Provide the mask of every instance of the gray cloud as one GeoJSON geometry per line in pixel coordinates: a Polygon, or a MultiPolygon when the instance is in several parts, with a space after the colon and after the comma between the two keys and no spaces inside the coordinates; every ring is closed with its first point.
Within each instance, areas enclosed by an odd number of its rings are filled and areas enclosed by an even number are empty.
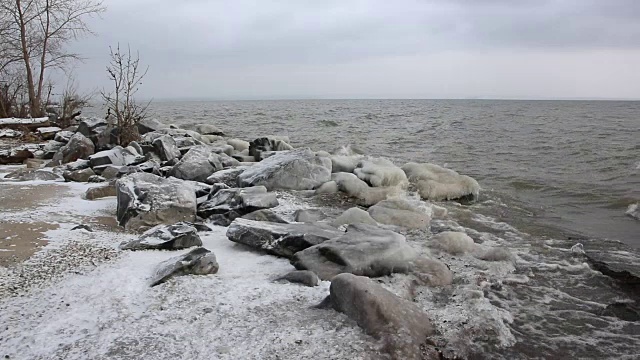
{"type": "MultiPolygon", "coordinates": [[[[525,0],[519,1],[497,0],[409,0],[389,2],[381,0],[325,1],[321,2],[286,0],[269,2],[188,0],[182,1],[114,0],[107,2],[108,12],[100,19],[93,19],[90,24],[99,36],[85,39],[74,45],[75,50],[85,55],[88,60],[77,68],[79,81],[102,86],[109,45],[121,42],[139,50],[143,61],[151,66],[144,95],[168,97],[271,97],[285,96],[312,97],[410,96],[414,97],[481,96],[486,93],[501,97],[518,96],[545,97],[544,89],[532,86],[531,82],[515,83],[501,75],[523,71],[547,78],[548,62],[554,62],[565,71],[581,69],[580,75],[596,81],[602,73],[617,78],[616,87],[601,89],[597,96],[640,97],[640,90],[631,83],[638,75],[631,73],[635,67],[623,59],[636,59],[640,46],[640,2],[631,0],[525,0]],[[456,85],[455,90],[446,90],[430,81],[435,76],[423,66],[439,68],[444,80],[456,85]],[[605,56],[622,60],[617,70],[599,62],[605,56]],[[389,89],[390,80],[378,79],[381,73],[396,76],[393,88],[389,89]],[[499,59],[500,67],[487,63],[488,59],[499,59]],[[462,60],[469,64],[461,68],[454,66],[462,60]],[[463,79],[475,79],[480,84],[465,83],[463,79]],[[480,76],[472,71],[481,71],[492,76],[480,76]],[[529,63],[534,57],[543,63],[529,63]]],[[[549,91],[564,90],[559,96],[585,96],[585,89],[574,89],[569,78],[563,83],[556,77],[549,77],[549,91]]]]}

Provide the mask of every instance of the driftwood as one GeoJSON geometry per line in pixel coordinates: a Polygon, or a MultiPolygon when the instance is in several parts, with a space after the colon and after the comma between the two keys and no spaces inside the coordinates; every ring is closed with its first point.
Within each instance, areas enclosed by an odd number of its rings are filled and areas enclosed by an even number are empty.
{"type": "Polygon", "coordinates": [[[4,118],[0,119],[0,128],[6,128],[16,130],[29,129],[27,130],[34,131],[40,127],[46,127],[51,126],[51,124],[48,117],[44,117],[42,118],[33,118],[29,119],[15,118],[4,118]]]}

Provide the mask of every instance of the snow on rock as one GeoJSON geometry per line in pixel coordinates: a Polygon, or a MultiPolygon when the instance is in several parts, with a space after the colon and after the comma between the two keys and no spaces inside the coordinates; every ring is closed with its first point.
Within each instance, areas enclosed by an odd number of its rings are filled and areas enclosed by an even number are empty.
{"type": "Polygon", "coordinates": [[[208,275],[218,273],[219,267],[215,254],[205,248],[199,247],[185,254],[168,259],[159,264],[154,271],[150,285],[153,287],[165,282],[169,279],[176,276],[195,275],[208,275]]]}
{"type": "Polygon", "coordinates": [[[17,138],[22,136],[24,134],[20,131],[19,131],[11,129],[0,129],[0,138],[5,138],[3,137],[10,138],[17,138]]]}
{"type": "Polygon", "coordinates": [[[368,278],[349,274],[341,274],[333,277],[330,288],[330,304],[334,309],[343,313],[352,318],[368,333],[378,338],[384,339],[386,345],[385,350],[395,359],[417,360],[422,359],[435,359],[439,358],[436,350],[425,346],[427,338],[435,333],[429,317],[425,312],[413,303],[397,296],[368,278]]]}
{"type": "Polygon", "coordinates": [[[202,245],[202,241],[197,232],[196,228],[190,224],[181,222],[171,225],[159,225],[150,229],[145,232],[137,239],[121,243],[119,249],[126,250],[178,250],[202,245]]]}
{"type": "Polygon", "coordinates": [[[190,183],[174,178],[166,179],[153,174],[145,173],[134,173],[119,179],[116,183],[116,187],[118,203],[117,210],[117,218],[120,225],[128,229],[144,229],[160,224],[171,224],[181,221],[188,221],[193,222],[195,219],[197,202],[195,189],[190,183]]]}
{"type": "Polygon", "coordinates": [[[313,225],[309,224],[294,224],[274,223],[257,221],[240,218],[236,218],[230,225],[227,232],[227,236],[231,241],[246,245],[279,256],[290,258],[296,253],[315,245],[320,244],[330,239],[338,237],[344,234],[343,232],[335,229],[328,225],[324,226],[317,224],[313,225]]]}
{"type": "Polygon", "coordinates": [[[368,212],[357,207],[353,207],[345,211],[338,217],[331,222],[334,226],[338,227],[339,226],[360,223],[372,225],[379,225],[371,216],[368,212]]]}
{"type": "Polygon", "coordinates": [[[47,117],[43,117],[39,118],[0,118],[0,126],[5,125],[15,125],[17,124],[22,125],[26,125],[42,123],[46,122],[50,119],[47,117]]]}
{"type": "Polygon", "coordinates": [[[53,157],[54,161],[58,161],[62,164],[73,162],[80,159],[86,159],[95,152],[95,146],[93,142],[82,134],[78,132],[71,137],[66,145],[63,146],[53,157]]]}
{"type": "Polygon", "coordinates": [[[640,220],[640,203],[635,203],[637,204],[632,204],[630,205],[625,213],[627,215],[638,220],[640,220]]]}
{"type": "Polygon", "coordinates": [[[359,205],[370,206],[388,198],[403,194],[403,190],[398,187],[381,187],[371,188],[362,180],[352,173],[341,172],[332,174],[331,180],[336,182],[338,189],[343,192],[356,199],[359,205]]]}
{"type": "Polygon", "coordinates": [[[221,161],[221,156],[217,154],[209,147],[205,145],[197,145],[190,148],[188,151],[169,172],[169,175],[177,178],[202,182],[205,182],[209,176],[218,171],[223,169],[223,165],[221,161]]]}
{"type": "Polygon", "coordinates": [[[284,151],[278,152],[274,155],[248,168],[238,176],[239,184],[244,187],[251,186],[264,185],[270,190],[278,189],[301,190],[312,190],[330,180],[331,176],[331,160],[325,157],[317,157],[310,149],[295,149],[297,150],[284,151]]]}
{"type": "Polygon", "coordinates": [[[292,263],[298,270],[313,270],[322,280],[330,280],[336,275],[342,273],[348,273],[373,277],[388,275],[396,272],[400,273],[409,271],[413,260],[417,257],[417,253],[406,241],[405,237],[397,233],[374,226],[363,224],[348,225],[347,232],[340,236],[295,253],[292,259],[292,263]]]}
{"type": "Polygon", "coordinates": [[[228,226],[233,220],[237,218],[257,210],[271,208],[278,206],[278,201],[275,193],[269,191],[263,186],[256,186],[247,188],[218,189],[211,193],[208,200],[198,205],[197,215],[201,217],[210,219],[216,225],[228,226]]]}
{"type": "Polygon", "coordinates": [[[447,200],[455,200],[467,197],[471,197],[475,200],[479,195],[480,187],[476,180],[466,175],[461,175],[454,171],[437,165],[426,163],[408,163],[401,167],[408,178],[416,187],[421,197],[426,200],[438,201],[447,200]]]}

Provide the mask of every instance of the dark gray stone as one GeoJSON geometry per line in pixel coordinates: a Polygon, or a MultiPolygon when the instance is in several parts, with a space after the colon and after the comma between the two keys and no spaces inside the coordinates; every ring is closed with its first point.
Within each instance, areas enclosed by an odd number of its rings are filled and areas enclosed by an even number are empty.
{"type": "Polygon", "coordinates": [[[240,167],[231,168],[218,171],[214,173],[207,178],[205,182],[209,184],[223,183],[230,187],[234,188],[239,186],[238,180],[238,176],[248,168],[240,165],[240,167]]]}
{"type": "Polygon", "coordinates": [[[333,278],[330,288],[330,303],[334,309],[345,314],[354,320],[364,331],[385,343],[385,351],[389,353],[393,359],[440,359],[436,350],[427,345],[428,337],[436,333],[428,315],[421,309],[413,303],[397,296],[368,278],[349,274],[340,274],[333,278]]]}
{"type": "Polygon", "coordinates": [[[282,223],[287,224],[288,222],[283,219],[272,211],[267,209],[260,209],[242,216],[242,218],[250,220],[270,222],[277,223],[282,223]]]}
{"type": "Polygon", "coordinates": [[[54,155],[53,160],[63,164],[73,162],[79,159],[86,159],[95,152],[95,147],[92,141],[80,133],[76,133],[70,138],[69,142],[65,145],[54,155]]]}
{"type": "Polygon", "coordinates": [[[171,225],[159,225],[148,230],[141,235],[138,239],[120,243],[120,249],[125,250],[176,250],[183,249],[195,246],[201,246],[202,242],[195,227],[188,223],[181,222],[171,225]]]}
{"type": "Polygon", "coordinates": [[[333,238],[340,237],[344,233],[328,226],[324,227],[319,225],[301,224],[289,224],[265,222],[237,218],[230,225],[227,232],[227,237],[232,241],[260,249],[274,255],[291,258],[295,253],[333,238]]]}
{"type": "Polygon", "coordinates": [[[143,163],[146,159],[144,156],[138,153],[132,148],[122,148],[121,146],[117,146],[112,149],[101,151],[90,156],[89,159],[93,168],[100,167],[104,168],[108,165],[122,166],[143,163]]]}
{"type": "Polygon", "coordinates": [[[179,158],[181,154],[177,146],[175,140],[171,136],[167,135],[163,135],[153,140],[152,143],[156,151],[162,160],[163,161],[170,161],[179,158]]]}
{"type": "Polygon", "coordinates": [[[253,140],[249,144],[249,155],[254,157],[255,161],[261,161],[264,157],[260,154],[264,152],[284,151],[293,149],[293,147],[281,139],[277,139],[269,137],[264,137],[253,140]]]}
{"type": "Polygon", "coordinates": [[[372,277],[388,275],[392,273],[411,271],[411,262],[417,258],[417,253],[406,241],[404,236],[392,231],[382,229],[375,226],[363,224],[354,224],[348,226],[346,233],[297,253],[293,256],[292,263],[298,270],[313,270],[322,280],[329,280],[339,273],[350,273],[372,277]]]}
{"type": "Polygon", "coordinates": [[[95,175],[95,173],[91,168],[87,168],[87,169],[78,170],[74,171],[64,171],[63,176],[66,181],[77,182],[88,182],[90,177],[95,175]]]}
{"type": "Polygon", "coordinates": [[[204,248],[200,247],[193,250],[185,254],[171,258],[159,264],[156,268],[150,282],[152,287],[160,284],[173,277],[188,275],[203,275],[214,274],[218,272],[219,266],[214,253],[204,248]]]}
{"type": "Polygon", "coordinates": [[[46,159],[52,159],[57,151],[59,151],[66,143],[53,140],[49,140],[44,146],[43,149],[44,153],[43,158],[46,159]]]}
{"type": "Polygon", "coordinates": [[[74,135],[74,132],[64,130],[57,133],[56,134],[54,138],[55,141],[65,143],[69,142],[70,138],[74,135]]]}
{"type": "Polygon", "coordinates": [[[117,197],[117,218],[120,225],[128,229],[139,229],[148,228],[160,224],[171,224],[182,221],[194,222],[196,215],[196,199],[195,190],[190,183],[175,178],[167,179],[148,173],[141,172],[128,175],[116,181],[117,197]]]}
{"type": "Polygon", "coordinates": [[[192,146],[188,151],[172,169],[168,174],[177,178],[202,182],[206,181],[209,176],[215,172],[223,169],[223,166],[220,155],[216,154],[212,149],[205,145],[192,146]]]}
{"type": "Polygon", "coordinates": [[[198,206],[198,216],[205,218],[210,218],[216,225],[227,226],[236,218],[256,210],[270,208],[277,206],[278,202],[275,193],[268,193],[265,187],[260,186],[240,189],[239,188],[219,189],[215,186],[212,190],[212,194],[208,200],[198,206]]]}

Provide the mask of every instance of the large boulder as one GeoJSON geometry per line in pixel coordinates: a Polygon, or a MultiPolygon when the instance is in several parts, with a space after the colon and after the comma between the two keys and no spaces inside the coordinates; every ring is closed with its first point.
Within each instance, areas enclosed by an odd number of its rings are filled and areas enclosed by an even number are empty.
{"type": "Polygon", "coordinates": [[[61,181],[64,179],[62,177],[52,172],[44,170],[28,169],[18,169],[4,176],[5,179],[12,179],[18,181],[61,181]]]}
{"type": "Polygon", "coordinates": [[[74,132],[65,130],[63,130],[56,133],[54,139],[55,141],[65,143],[69,142],[70,138],[74,135],[74,132]]]}
{"type": "Polygon", "coordinates": [[[398,226],[413,229],[426,229],[429,225],[431,220],[429,215],[423,210],[418,208],[405,200],[397,198],[397,199],[384,200],[369,208],[368,211],[372,218],[378,222],[384,224],[398,226]]]}
{"type": "Polygon", "coordinates": [[[199,247],[183,255],[173,257],[157,265],[151,278],[150,284],[152,287],[162,283],[173,277],[188,275],[203,275],[214,274],[218,272],[219,266],[214,253],[204,248],[199,247]]]}
{"type": "Polygon", "coordinates": [[[181,222],[171,225],[159,225],[152,228],[143,233],[138,239],[124,242],[120,244],[120,249],[125,250],[177,250],[197,246],[202,246],[202,242],[195,227],[187,223],[181,222]]]}
{"type": "Polygon", "coordinates": [[[203,218],[209,218],[214,224],[222,226],[227,226],[238,217],[262,209],[272,208],[279,205],[275,192],[268,192],[264,186],[257,186],[248,188],[238,188],[220,189],[216,188],[216,192],[211,195],[208,200],[198,205],[197,215],[203,218]]]}
{"type": "Polygon", "coordinates": [[[198,145],[190,148],[188,151],[172,169],[168,174],[177,178],[202,182],[205,182],[209,176],[215,172],[223,169],[223,165],[221,161],[221,156],[212,151],[207,145],[198,145]]]}
{"type": "Polygon", "coordinates": [[[306,224],[288,224],[256,221],[238,218],[231,223],[226,234],[229,240],[262,250],[274,255],[291,258],[295,253],[315,245],[320,244],[330,239],[343,235],[344,233],[328,226],[324,227],[319,224],[314,225],[306,224]]]}
{"type": "Polygon", "coordinates": [[[116,166],[123,166],[141,163],[145,161],[146,159],[144,155],[140,154],[132,147],[122,148],[121,146],[117,146],[109,150],[104,150],[89,156],[91,167],[101,169],[111,165],[116,166]]]}
{"type": "Polygon", "coordinates": [[[310,149],[298,149],[295,150],[279,152],[272,156],[250,167],[238,176],[238,180],[241,186],[254,186],[261,185],[265,186],[270,190],[280,189],[299,190],[311,190],[330,180],[331,176],[331,162],[329,158],[316,156],[310,149]]]}
{"type": "Polygon", "coordinates": [[[96,136],[104,130],[108,125],[107,121],[105,119],[96,117],[91,117],[89,118],[83,118],[79,121],[77,132],[82,133],[86,138],[91,138],[96,136]]]}
{"type": "Polygon", "coordinates": [[[177,146],[175,140],[171,136],[167,135],[162,135],[151,142],[159,155],[162,161],[171,161],[180,157],[181,154],[177,146]]]}
{"type": "Polygon", "coordinates": [[[81,133],[78,132],[71,137],[66,145],[65,145],[54,155],[53,160],[63,164],[75,161],[79,159],[86,159],[95,152],[95,146],[92,141],[81,133]]]}
{"type": "Polygon", "coordinates": [[[197,200],[194,187],[187,182],[174,178],[166,179],[153,174],[140,172],[128,175],[116,181],[117,199],[117,219],[120,225],[128,229],[142,229],[152,227],[159,224],[172,224],[182,221],[195,221],[197,200]]]}
{"type": "Polygon", "coordinates": [[[92,118],[83,118],[80,122],[78,126],[77,132],[82,134],[93,142],[95,146],[95,150],[98,151],[109,149],[113,147],[117,142],[118,129],[107,122],[107,120],[100,118],[94,117],[92,118]]]}
{"type": "Polygon", "coordinates": [[[397,272],[407,272],[411,270],[412,262],[417,256],[416,251],[407,244],[405,237],[392,231],[381,229],[375,226],[363,224],[348,225],[347,232],[340,236],[308,248],[295,254],[291,262],[299,270],[313,270],[322,280],[330,280],[336,275],[342,273],[349,273],[372,277],[388,275],[397,272]]]}
{"type": "Polygon", "coordinates": [[[236,167],[222,170],[214,173],[208,177],[205,181],[206,183],[211,184],[222,183],[230,187],[235,187],[239,186],[238,178],[240,174],[244,172],[248,167],[242,166],[236,167]]]}
{"type": "Polygon", "coordinates": [[[374,187],[378,187],[399,186],[404,188],[408,186],[408,180],[406,175],[402,169],[396,166],[389,160],[382,158],[371,158],[366,160],[361,160],[353,172],[362,180],[374,187]]]}
{"type": "Polygon", "coordinates": [[[167,126],[157,119],[153,118],[142,118],[137,124],[139,134],[142,135],[151,132],[160,130],[169,127],[167,126]]]}
{"type": "Polygon", "coordinates": [[[468,176],[461,175],[454,171],[437,165],[426,163],[408,163],[401,167],[408,177],[409,181],[415,185],[421,197],[426,200],[436,201],[466,199],[473,200],[479,196],[480,187],[477,181],[468,176]]]}
{"type": "Polygon", "coordinates": [[[453,255],[458,255],[470,252],[474,250],[476,246],[472,238],[467,235],[466,233],[453,231],[444,231],[433,236],[431,240],[431,245],[453,255]]]}
{"type": "Polygon", "coordinates": [[[385,349],[394,359],[418,360],[423,359],[438,359],[437,352],[427,344],[428,336],[434,335],[435,331],[428,315],[416,305],[395,295],[370,279],[350,274],[342,274],[333,278],[330,288],[330,305],[336,310],[345,314],[352,319],[369,334],[381,340],[386,344],[385,349]]]}
{"type": "Polygon", "coordinates": [[[254,140],[249,143],[249,155],[254,157],[255,161],[260,161],[265,157],[260,154],[264,153],[268,153],[276,151],[284,151],[291,150],[294,148],[283,140],[278,138],[270,137],[263,137],[254,140]]]}
{"type": "Polygon", "coordinates": [[[52,159],[59,150],[66,144],[65,142],[61,142],[54,140],[50,140],[44,145],[42,150],[44,151],[43,158],[46,159],[52,159]]]}

